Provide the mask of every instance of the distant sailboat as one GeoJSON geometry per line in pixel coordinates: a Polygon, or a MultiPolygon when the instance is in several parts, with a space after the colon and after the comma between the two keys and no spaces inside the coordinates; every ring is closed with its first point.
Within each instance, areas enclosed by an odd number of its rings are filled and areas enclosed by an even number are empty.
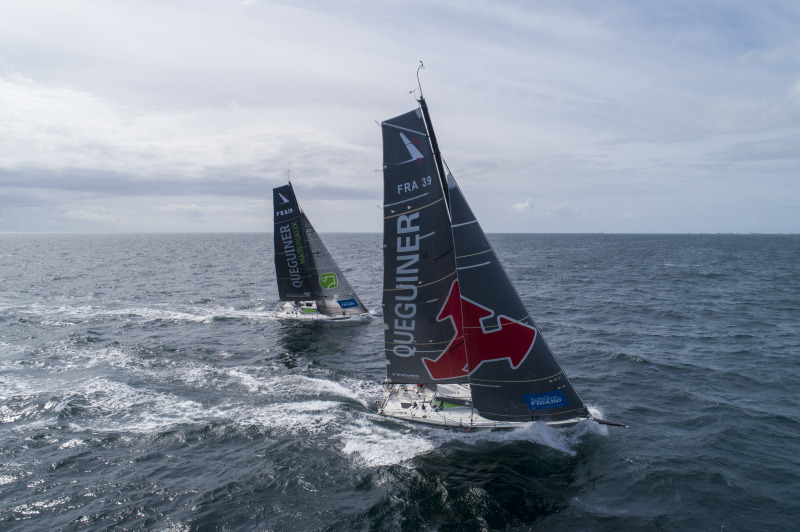
{"type": "Polygon", "coordinates": [[[536,421],[563,427],[590,420],[613,425],[621,425],[593,418],[550,350],[517,293],[449,170],[446,175],[425,101],[421,95],[419,108],[382,123],[384,164],[384,279],[383,308],[387,370],[386,391],[378,411],[385,416],[435,425],[469,428],[512,428],[536,421]]]}
{"type": "Polygon", "coordinates": [[[280,318],[303,319],[344,319],[368,313],[299,205],[291,183],[273,189],[275,268],[280,302],[276,314],[280,318]]]}

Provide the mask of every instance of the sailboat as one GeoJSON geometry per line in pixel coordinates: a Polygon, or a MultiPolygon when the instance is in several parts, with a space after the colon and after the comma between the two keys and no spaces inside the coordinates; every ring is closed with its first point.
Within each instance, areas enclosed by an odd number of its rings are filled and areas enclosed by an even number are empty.
{"type": "Polygon", "coordinates": [[[275,313],[278,318],[339,320],[361,315],[369,316],[368,312],[354,291],[301,208],[296,198],[291,182],[273,189],[275,269],[280,301],[275,313]]]}
{"type": "Polygon", "coordinates": [[[387,378],[379,413],[388,417],[448,427],[500,429],[518,427],[537,421],[555,426],[569,426],[591,420],[610,425],[622,425],[594,418],[563,371],[520,298],[451,173],[441,157],[427,107],[420,88],[419,108],[382,122],[384,193],[384,267],[383,308],[387,378]]]}

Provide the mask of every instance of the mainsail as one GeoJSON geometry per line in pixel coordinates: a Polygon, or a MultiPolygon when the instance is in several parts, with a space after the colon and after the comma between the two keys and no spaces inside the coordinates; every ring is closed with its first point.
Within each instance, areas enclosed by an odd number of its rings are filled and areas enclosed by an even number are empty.
{"type": "MultiPolygon", "coordinates": [[[[466,382],[466,374],[459,374],[457,366],[443,379],[431,374],[425,362],[439,357],[444,353],[458,349],[462,342],[456,322],[443,314],[452,285],[456,281],[455,256],[447,206],[420,110],[415,110],[382,123],[384,163],[384,276],[383,311],[385,325],[385,347],[387,362],[387,379],[391,382],[403,383],[466,382]]],[[[465,360],[453,364],[467,365],[465,360]]]]}
{"type": "Polygon", "coordinates": [[[367,312],[365,308],[306,216],[299,206],[291,183],[273,189],[275,265],[280,301],[315,301],[318,313],[330,316],[350,316],[367,312]]]}
{"type": "MultiPolygon", "coordinates": [[[[425,385],[418,391],[405,391],[406,397],[427,397],[425,389],[436,393],[437,385],[463,383],[450,391],[459,395],[461,404],[470,405],[486,420],[510,422],[577,420],[588,418],[588,411],[556,360],[527,311],[451,174],[445,180],[424,98],[420,99],[421,108],[382,122],[384,157],[384,286],[383,305],[388,382],[425,385]],[[470,402],[462,400],[465,389],[470,402]]],[[[441,424],[450,424],[435,406],[435,395],[427,414],[409,402],[399,404],[398,417],[410,418],[442,418],[441,424]],[[419,414],[400,412],[405,407],[419,414]]]]}

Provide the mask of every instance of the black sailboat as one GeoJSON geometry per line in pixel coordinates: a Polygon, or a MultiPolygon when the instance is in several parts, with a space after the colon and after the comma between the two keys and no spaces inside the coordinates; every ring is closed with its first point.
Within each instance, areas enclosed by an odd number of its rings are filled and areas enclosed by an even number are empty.
{"type": "Polygon", "coordinates": [[[517,293],[458,186],[443,164],[424,98],[420,97],[419,108],[383,122],[384,186],[384,276],[383,308],[387,368],[386,393],[378,411],[386,416],[443,426],[502,428],[537,422],[566,426],[593,419],[548,346],[517,293]]]}
{"type": "Polygon", "coordinates": [[[273,189],[275,267],[280,303],[277,310],[277,317],[297,319],[343,319],[367,313],[366,309],[354,291],[299,205],[291,183],[273,189]]]}

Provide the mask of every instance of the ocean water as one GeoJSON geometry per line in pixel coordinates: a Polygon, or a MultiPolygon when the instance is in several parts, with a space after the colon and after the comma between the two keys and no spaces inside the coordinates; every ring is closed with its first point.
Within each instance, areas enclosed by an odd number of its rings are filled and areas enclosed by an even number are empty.
{"type": "Polygon", "coordinates": [[[537,426],[508,432],[459,432],[402,423],[375,414],[382,393],[381,236],[376,234],[327,234],[323,238],[374,317],[360,322],[280,322],[271,314],[277,300],[270,234],[0,234],[0,530],[540,530],[791,530],[800,522],[800,236],[753,235],[489,235],[520,294],[579,393],[595,414],[630,425],[625,430],[588,424],[570,430],[537,426]]]}

